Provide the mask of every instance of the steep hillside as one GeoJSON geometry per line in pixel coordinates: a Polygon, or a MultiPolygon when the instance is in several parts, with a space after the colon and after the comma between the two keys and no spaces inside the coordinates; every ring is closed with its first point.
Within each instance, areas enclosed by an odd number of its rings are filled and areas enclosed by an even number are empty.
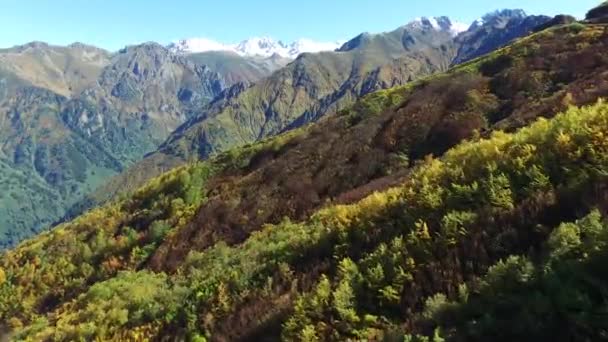
{"type": "Polygon", "coordinates": [[[575,24],[539,32],[491,55],[406,86],[370,94],[337,115],[268,140],[223,153],[208,161],[187,165],[158,177],[130,196],[93,211],[6,252],[0,260],[0,319],[13,339],[46,340],[163,338],[171,336],[199,340],[274,340],[416,339],[434,335],[453,340],[515,340],[539,338],[597,340],[607,336],[601,315],[606,306],[605,254],[608,228],[603,219],[608,211],[608,144],[608,106],[602,102],[580,109],[571,106],[594,103],[608,92],[608,60],[604,57],[608,41],[606,26],[575,24]]]}
{"type": "Polygon", "coordinates": [[[170,268],[198,243],[201,249],[220,240],[235,242],[268,222],[277,222],[285,216],[302,220],[329,199],[357,197],[357,190],[365,193],[366,187],[358,188],[372,181],[387,184],[400,180],[399,171],[430,154],[439,155],[462,140],[497,129],[510,131],[526,125],[539,117],[548,117],[572,104],[586,104],[608,94],[606,75],[608,60],[599,56],[607,41],[601,29],[587,30],[593,37],[587,37],[574,26],[538,34],[485,59],[458,67],[449,73],[383,92],[374,93],[337,117],[325,119],[320,126],[293,132],[297,136],[284,147],[278,146],[243,161],[246,172],[244,178],[238,178],[232,187],[225,181],[220,182],[218,189],[210,188],[210,193],[217,193],[201,211],[198,221],[182,231],[182,235],[162,246],[155,257],[156,265],[170,268]],[[577,49],[574,43],[582,38],[591,44],[584,49],[577,49]],[[547,52],[555,53],[549,63],[544,56],[547,52]],[[168,260],[160,257],[170,249],[168,260]],[[387,112],[382,109],[387,106],[393,109],[387,112]]]}

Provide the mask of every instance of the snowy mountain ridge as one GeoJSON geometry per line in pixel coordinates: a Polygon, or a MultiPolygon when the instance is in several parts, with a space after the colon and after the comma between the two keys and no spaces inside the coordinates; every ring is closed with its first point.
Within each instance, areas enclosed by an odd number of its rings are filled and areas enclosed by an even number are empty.
{"type": "Polygon", "coordinates": [[[295,59],[300,53],[310,52],[333,51],[340,47],[344,43],[340,41],[332,42],[320,42],[309,39],[300,39],[287,44],[279,40],[275,40],[269,37],[254,37],[235,44],[226,44],[205,38],[193,38],[178,40],[168,45],[169,49],[176,53],[186,54],[191,53],[197,53],[211,51],[226,51],[235,53],[244,56],[255,57],[270,57],[274,55],[278,55],[282,57],[295,59]]]}

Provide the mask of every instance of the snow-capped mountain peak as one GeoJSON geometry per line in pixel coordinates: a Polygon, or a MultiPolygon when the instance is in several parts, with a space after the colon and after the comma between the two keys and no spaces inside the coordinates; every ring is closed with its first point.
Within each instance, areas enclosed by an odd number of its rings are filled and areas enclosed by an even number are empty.
{"type": "Polygon", "coordinates": [[[437,31],[448,31],[454,36],[467,30],[471,26],[460,22],[452,22],[449,18],[444,16],[445,17],[420,17],[415,19],[406,26],[413,28],[420,28],[433,29],[437,31]]]}
{"type": "Polygon", "coordinates": [[[309,39],[300,39],[288,44],[279,40],[275,40],[269,37],[254,37],[235,44],[225,44],[205,38],[195,38],[178,40],[168,45],[169,49],[176,53],[195,53],[211,51],[228,51],[236,53],[242,56],[250,56],[269,57],[276,55],[287,58],[295,59],[300,54],[306,52],[332,51],[337,49],[341,46],[343,42],[319,42],[309,39]]]}
{"type": "Polygon", "coordinates": [[[455,36],[463,32],[465,32],[469,29],[470,25],[462,22],[453,22],[452,25],[451,30],[454,36],[455,36]]]}

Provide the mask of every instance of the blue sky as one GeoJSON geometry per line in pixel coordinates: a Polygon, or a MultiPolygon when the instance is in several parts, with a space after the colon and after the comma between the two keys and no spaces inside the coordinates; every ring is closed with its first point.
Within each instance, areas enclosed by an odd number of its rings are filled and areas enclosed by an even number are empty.
{"type": "Polygon", "coordinates": [[[365,0],[307,0],[303,1],[257,0],[172,0],[0,0],[0,47],[7,47],[37,40],[63,45],[78,41],[116,51],[125,45],[149,41],[165,43],[181,38],[204,37],[228,43],[233,43],[252,36],[269,36],[287,41],[303,37],[324,41],[348,39],[363,31],[380,32],[391,30],[404,24],[416,17],[447,15],[457,20],[469,23],[489,11],[505,8],[522,8],[531,14],[550,14],[567,13],[582,17],[586,11],[601,2],[597,0],[365,0]]]}

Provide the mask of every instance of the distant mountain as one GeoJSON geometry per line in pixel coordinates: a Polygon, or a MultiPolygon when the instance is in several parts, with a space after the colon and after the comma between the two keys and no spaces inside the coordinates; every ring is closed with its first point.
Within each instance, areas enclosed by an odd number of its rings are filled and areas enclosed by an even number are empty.
{"type": "Polygon", "coordinates": [[[115,54],[80,44],[63,47],[52,46],[42,43],[32,43],[26,45],[0,51],[0,164],[4,170],[0,174],[0,191],[3,195],[0,201],[0,247],[20,239],[60,218],[68,207],[93,189],[158,147],[177,127],[196,115],[199,110],[230,85],[217,73],[182,56],[176,55],[158,44],[146,44],[128,47],[115,54]]]}
{"type": "Polygon", "coordinates": [[[267,37],[256,37],[241,41],[239,44],[225,44],[204,38],[192,38],[179,40],[168,45],[169,49],[176,53],[186,54],[213,51],[224,51],[236,53],[241,56],[252,57],[269,57],[276,55],[285,58],[295,59],[300,53],[310,52],[333,51],[341,46],[341,42],[319,42],[309,39],[300,39],[290,43],[286,43],[267,37]]]}
{"type": "Polygon", "coordinates": [[[440,30],[447,31],[451,32],[454,37],[461,33],[466,31],[469,27],[467,24],[450,20],[450,18],[444,16],[442,17],[433,17],[429,18],[425,17],[418,18],[409,24],[410,27],[431,27],[436,30],[440,30]]]}
{"type": "Polygon", "coordinates": [[[461,24],[454,24],[446,17],[417,19],[391,32],[379,34],[364,33],[347,42],[335,52],[302,55],[287,67],[251,87],[226,97],[217,99],[196,119],[179,128],[160,148],[160,152],[189,158],[193,155],[202,158],[236,145],[243,144],[315,121],[327,113],[335,112],[348,105],[355,99],[373,91],[406,83],[421,76],[448,69],[450,65],[472,59],[487,52],[491,47],[495,49],[529,32],[535,27],[552,19],[544,16],[527,16],[521,10],[505,10],[486,15],[483,22],[476,23],[463,33],[461,24]]]}
{"type": "Polygon", "coordinates": [[[115,175],[157,148],[176,128],[195,116],[212,100],[234,84],[248,85],[265,77],[292,60],[276,56],[266,57],[244,57],[223,52],[212,52],[186,55],[176,54],[155,42],[126,47],[115,53],[78,43],[64,47],[51,45],[41,42],[32,43],[0,50],[0,194],[0,249],[23,238],[61,218],[67,208],[115,175]]]}
{"type": "Polygon", "coordinates": [[[240,92],[214,101],[200,117],[177,130],[160,149],[186,157],[194,156],[203,158],[234,145],[244,144],[316,120],[328,112],[335,112],[358,97],[377,89],[365,86],[370,75],[377,69],[398,59],[406,68],[403,75],[396,75],[395,84],[404,84],[409,80],[447,68],[456,51],[451,46],[453,35],[450,27],[437,29],[430,24],[424,25],[412,23],[388,33],[372,35],[367,34],[354,38],[335,52],[325,52],[314,54],[303,54],[292,63],[267,78],[240,92]]]}
{"type": "Polygon", "coordinates": [[[110,64],[111,56],[110,52],[94,47],[78,43],[66,47],[54,46],[41,42],[32,42],[27,44],[6,49],[0,49],[0,100],[9,96],[22,86],[32,86],[47,89],[60,95],[68,97],[78,93],[87,87],[93,85],[104,67],[110,64]]]}

